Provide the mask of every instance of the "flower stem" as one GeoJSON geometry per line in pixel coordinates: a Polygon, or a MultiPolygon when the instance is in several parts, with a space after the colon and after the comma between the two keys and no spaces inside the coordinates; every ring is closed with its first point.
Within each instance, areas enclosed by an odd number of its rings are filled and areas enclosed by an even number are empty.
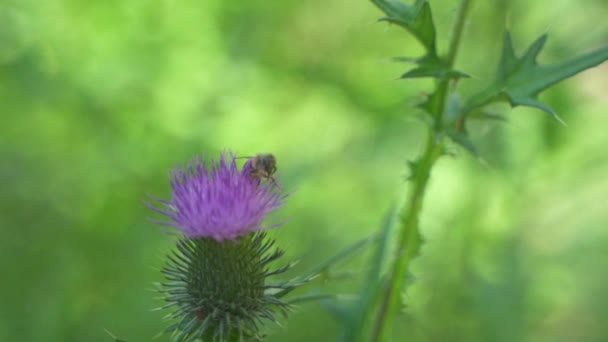
{"type": "MultiPolygon", "coordinates": [[[[420,245],[419,218],[426,189],[432,168],[444,150],[442,135],[442,119],[445,106],[448,96],[449,79],[443,79],[438,82],[436,93],[438,97],[437,105],[432,108],[432,115],[435,120],[435,124],[429,133],[426,145],[423,153],[416,163],[412,187],[406,205],[403,209],[400,221],[400,230],[395,255],[396,259],[387,277],[387,282],[383,292],[381,301],[372,330],[371,341],[375,342],[386,340],[387,327],[400,302],[400,295],[410,262],[418,250],[420,245]]],[[[458,50],[466,19],[472,0],[461,0],[446,60],[448,67],[453,67],[458,50]]]]}

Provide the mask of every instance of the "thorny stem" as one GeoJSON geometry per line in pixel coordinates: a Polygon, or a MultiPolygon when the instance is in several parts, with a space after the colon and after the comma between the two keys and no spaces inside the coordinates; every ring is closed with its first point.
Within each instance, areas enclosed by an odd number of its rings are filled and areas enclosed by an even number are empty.
{"type": "MultiPolygon", "coordinates": [[[[401,226],[395,254],[396,259],[387,277],[386,285],[383,291],[381,302],[374,324],[370,341],[374,342],[387,340],[387,327],[400,303],[400,296],[408,267],[417,250],[420,242],[419,225],[419,218],[426,189],[432,168],[437,160],[443,154],[442,123],[442,118],[448,94],[449,79],[441,79],[437,85],[438,105],[433,107],[433,115],[435,123],[429,135],[423,154],[417,162],[416,171],[408,201],[402,212],[400,221],[401,226]]],[[[447,65],[450,69],[454,63],[458,50],[466,19],[472,0],[461,0],[446,60],[447,65]]]]}
{"type": "Polygon", "coordinates": [[[472,0],[463,0],[460,5],[458,12],[457,17],[453,30],[453,35],[450,44],[447,57],[446,56],[447,65],[451,67],[453,66],[457,55],[460,44],[460,42],[464,28],[466,17],[470,9],[472,0]]]}

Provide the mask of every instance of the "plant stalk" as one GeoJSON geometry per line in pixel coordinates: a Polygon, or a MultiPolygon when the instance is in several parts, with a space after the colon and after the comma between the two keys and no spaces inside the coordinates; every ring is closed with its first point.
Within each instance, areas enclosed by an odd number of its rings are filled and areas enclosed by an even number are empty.
{"type": "MultiPolygon", "coordinates": [[[[424,151],[417,164],[412,186],[406,205],[403,209],[400,222],[401,226],[395,254],[396,259],[387,277],[387,282],[384,288],[381,301],[374,324],[370,341],[377,342],[386,340],[388,327],[396,310],[400,303],[400,296],[410,262],[418,251],[420,242],[419,223],[419,218],[422,207],[424,196],[432,168],[437,160],[443,153],[442,125],[444,109],[448,98],[449,79],[443,79],[438,82],[436,93],[439,97],[437,105],[432,108],[432,115],[435,120],[435,124],[429,133],[424,151]]],[[[449,68],[453,67],[457,54],[465,24],[472,0],[461,0],[447,56],[445,61],[449,68]]]]}

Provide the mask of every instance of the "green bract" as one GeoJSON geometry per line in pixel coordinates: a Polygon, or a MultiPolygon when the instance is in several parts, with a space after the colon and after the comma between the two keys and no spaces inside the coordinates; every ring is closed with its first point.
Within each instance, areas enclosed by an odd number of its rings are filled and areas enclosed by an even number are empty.
{"type": "Polygon", "coordinates": [[[162,291],[168,304],[162,308],[176,308],[166,318],[176,320],[167,330],[176,341],[193,341],[197,339],[227,341],[245,341],[262,339],[259,333],[259,325],[264,320],[276,321],[275,312],[286,314],[289,308],[288,304],[270,292],[291,287],[289,283],[270,284],[266,278],[287,271],[289,265],[271,270],[270,264],[284,254],[278,247],[273,249],[274,241],[266,236],[264,232],[257,232],[236,239],[219,242],[210,238],[182,239],[177,242],[177,250],[168,256],[169,261],[163,270],[166,280],[162,285],[162,291]]]}

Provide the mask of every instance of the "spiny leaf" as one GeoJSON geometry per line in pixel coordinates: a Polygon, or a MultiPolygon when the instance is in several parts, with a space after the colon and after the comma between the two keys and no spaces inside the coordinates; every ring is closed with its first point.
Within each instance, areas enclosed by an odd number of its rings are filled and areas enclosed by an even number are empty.
{"type": "Polygon", "coordinates": [[[455,143],[463,147],[475,157],[479,156],[475,147],[470,139],[469,139],[464,122],[459,124],[457,122],[462,105],[460,99],[458,92],[452,92],[448,97],[447,103],[445,107],[444,123],[445,134],[455,143]]]}
{"type": "Polygon", "coordinates": [[[371,1],[387,15],[379,20],[382,21],[388,21],[404,28],[408,31],[422,44],[427,52],[421,58],[410,58],[404,57],[396,58],[396,60],[416,63],[418,66],[402,75],[401,78],[414,78],[429,77],[441,79],[467,77],[469,77],[466,73],[452,69],[446,65],[442,59],[438,57],[436,47],[436,32],[430,6],[426,0],[416,0],[413,6],[394,0],[373,0],[371,1]]]}
{"type": "Polygon", "coordinates": [[[391,238],[391,229],[395,222],[398,212],[396,205],[392,205],[385,215],[382,221],[378,243],[371,257],[369,271],[366,277],[367,281],[362,290],[359,300],[353,305],[349,314],[344,316],[349,318],[342,341],[357,341],[363,339],[363,331],[366,315],[375,310],[369,309],[374,307],[374,303],[378,300],[379,289],[381,289],[383,284],[382,273],[387,259],[386,256],[391,238]]]}
{"type": "Polygon", "coordinates": [[[416,78],[431,77],[440,79],[455,78],[467,78],[471,76],[463,72],[456,70],[450,69],[438,63],[439,64],[422,64],[415,68],[408,71],[400,77],[403,78],[416,78]]]}
{"type": "Polygon", "coordinates": [[[357,241],[341,250],[331,257],[323,261],[307,272],[303,275],[289,281],[294,285],[277,291],[273,294],[276,298],[280,298],[288,294],[296,287],[304,284],[318,277],[323,272],[327,270],[332,266],[344,260],[349,260],[347,259],[368,244],[376,240],[377,236],[375,234],[357,241]]]}
{"type": "Polygon", "coordinates": [[[563,62],[549,65],[538,65],[537,58],[545,43],[547,35],[543,35],[533,42],[521,57],[516,57],[510,35],[507,31],[504,40],[503,49],[499,64],[495,81],[486,89],[474,95],[468,100],[461,113],[464,115],[482,106],[492,102],[507,100],[512,107],[521,106],[526,106],[538,108],[550,114],[561,121],[552,109],[538,100],[537,97],[540,92],[559,82],[584,70],[600,64],[608,59],[608,46],[563,62]]]}
{"type": "Polygon", "coordinates": [[[441,59],[436,56],[430,56],[428,55],[420,58],[413,58],[409,59],[406,57],[394,58],[395,61],[404,62],[409,62],[417,64],[418,66],[410,70],[402,75],[401,78],[414,78],[431,77],[439,79],[460,78],[467,78],[471,76],[461,71],[452,69],[441,59]]]}
{"type": "Polygon", "coordinates": [[[461,132],[451,131],[448,134],[449,138],[454,142],[459,145],[463,147],[475,157],[478,158],[479,156],[478,152],[466,133],[462,131],[461,132]]]}
{"type": "Polygon", "coordinates": [[[431,11],[429,4],[424,0],[417,0],[412,6],[398,1],[388,0],[373,0],[371,1],[387,15],[379,20],[384,21],[388,21],[404,28],[410,32],[425,48],[430,56],[436,56],[436,33],[431,11]]]}
{"type": "Polygon", "coordinates": [[[500,114],[496,113],[486,110],[479,110],[481,111],[476,111],[472,113],[468,116],[468,119],[472,120],[487,121],[498,121],[507,122],[508,120],[507,118],[500,114]]]}

